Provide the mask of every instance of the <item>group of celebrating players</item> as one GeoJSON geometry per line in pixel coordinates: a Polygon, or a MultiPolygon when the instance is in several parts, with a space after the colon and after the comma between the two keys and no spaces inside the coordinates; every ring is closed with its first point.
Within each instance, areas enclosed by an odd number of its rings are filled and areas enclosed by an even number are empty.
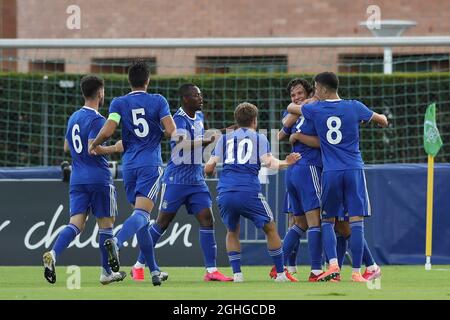
{"type": "Polygon", "coordinates": [[[160,270],[155,258],[154,247],[183,205],[199,222],[199,240],[206,270],[204,281],[244,281],[241,265],[240,218],[245,217],[266,233],[268,250],[274,265],[269,275],[277,282],[298,282],[293,274],[297,271],[295,265],[300,237],[307,232],[311,266],[309,281],[340,281],[340,273],[348,241],[352,256],[352,281],[365,282],[381,276],[381,271],[374,261],[364,238],[363,218],[370,215],[370,206],[359,146],[359,123],[372,121],[382,127],[388,126],[386,117],[370,110],[359,101],[339,99],[338,93],[338,77],[332,72],[319,73],[314,79],[314,88],[305,79],[293,79],[288,86],[291,102],[283,117],[283,126],[278,135],[278,139],[289,139],[293,151],[282,161],[271,155],[270,144],[265,135],[258,133],[258,108],[249,102],[240,103],[234,111],[235,125],[215,132],[207,139],[205,135],[202,92],[195,84],[183,84],[179,90],[182,105],[172,117],[167,100],[161,95],[147,93],[150,77],[149,67],[143,62],[138,60],[129,67],[128,78],[132,91],[126,95],[113,99],[109,107],[109,115],[107,120],[98,111],[104,100],[104,82],[100,77],[93,75],[84,76],[81,81],[81,89],[86,104],[69,118],[64,148],[72,156],[72,171],[70,181],[70,222],[59,234],[51,250],[43,253],[44,278],[51,283],[56,283],[56,262],[61,254],[84,228],[89,212],[96,217],[99,229],[99,245],[102,265],[100,283],[105,284],[123,280],[127,274],[120,270],[119,253],[124,243],[136,235],[140,251],[136,264],[131,269],[131,277],[138,282],[144,280],[146,264],[149,269],[153,285],[159,285],[168,278],[168,274],[160,270]],[[262,194],[258,174],[262,165],[272,169],[286,169],[286,212],[292,213],[292,223],[282,243],[269,205],[262,194]],[[214,175],[218,163],[223,167],[219,176],[217,202],[222,220],[227,229],[226,248],[234,277],[227,277],[218,270],[216,264],[217,246],[215,238],[211,196],[203,175],[214,175]],[[128,202],[133,206],[133,213],[125,221],[121,229],[114,236],[113,228],[117,212],[116,193],[106,156],[113,153],[122,153],[122,175],[128,202]],[[171,157],[166,169],[162,170],[161,143],[163,136],[170,138],[171,157]],[[105,144],[121,124],[122,139],[110,147],[105,144]],[[150,214],[161,192],[159,210],[156,221],[150,225],[150,214]],[[214,149],[203,169],[202,163],[204,150],[209,145],[214,149]],[[323,252],[329,264],[327,271],[322,270],[323,252]],[[367,267],[363,275],[359,272],[363,261],[367,267]]]}

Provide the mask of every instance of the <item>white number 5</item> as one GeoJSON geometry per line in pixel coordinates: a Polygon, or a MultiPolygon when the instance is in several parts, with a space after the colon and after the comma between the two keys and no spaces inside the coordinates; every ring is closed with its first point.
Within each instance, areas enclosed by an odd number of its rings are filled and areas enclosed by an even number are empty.
{"type": "Polygon", "coordinates": [[[327,118],[327,126],[329,130],[327,132],[326,137],[328,142],[333,145],[338,144],[342,141],[342,132],[338,130],[341,128],[342,123],[340,118],[335,116],[334,116],[327,118]],[[335,138],[333,138],[333,133],[335,133],[335,138]]]}
{"type": "Polygon", "coordinates": [[[145,112],[144,108],[140,108],[138,109],[134,109],[132,110],[133,124],[136,126],[142,125],[142,131],[138,128],[134,129],[134,131],[137,136],[142,138],[147,136],[149,132],[149,127],[147,121],[143,118],[138,118],[138,114],[139,115],[145,116],[145,112]]]}

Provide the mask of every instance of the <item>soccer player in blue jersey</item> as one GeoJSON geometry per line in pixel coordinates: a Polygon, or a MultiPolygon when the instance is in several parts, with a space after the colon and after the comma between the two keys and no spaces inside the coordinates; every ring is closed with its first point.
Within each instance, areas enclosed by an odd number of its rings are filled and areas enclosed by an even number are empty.
{"type": "MultiPolygon", "coordinates": [[[[299,239],[308,227],[305,215],[294,214],[293,202],[292,197],[288,189],[288,180],[291,175],[292,170],[294,166],[289,166],[285,174],[286,192],[282,212],[289,213],[289,220],[288,231],[283,242],[283,246],[288,243],[289,248],[283,247],[284,256],[284,260],[288,270],[291,274],[295,274],[297,271],[296,262],[300,244],[299,239]]],[[[286,90],[290,96],[291,102],[298,104],[310,97],[313,92],[313,88],[307,80],[299,78],[293,78],[288,84],[286,90]]],[[[279,132],[277,136],[279,141],[289,139],[293,125],[285,126],[279,132]]],[[[285,123],[287,117],[292,116],[285,110],[282,116],[282,122],[285,123]]],[[[273,278],[277,275],[274,266],[269,274],[273,278]]]]}
{"type": "Polygon", "coordinates": [[[344,212],[343,208],[347,209],[351,231],[350,246],[352,252],[353,264],[352,280],[358,282],[367,282],[360,272],[364,248],[364,234],[363,223],[364,217],[370,216],[370,206],[363,169],[364,165],[359,148],[359,123],[372,121],[384,128],[388,125],[386,116],[374,112],[358,101],[340,99],[337,92],[339,82],[337,76],[331,72],[319,73],[315,78],[315,87],[316,95],[320,101],[303,105],[291,104],[288,108],[289,113],[302,114],[306,120],[312,120],[320,140],[323,164],[322,189],[321,199],[322,229],[323,242],[330,265],[328,270],[321,275],[318,279],[332,280],[340,275],[340,269],[338,263],[336,249],[336,236],[334,230],[335,218],[344,212]]]}
{"type": "MultiPolygon", "coordinates": [[[[322,243],[320,223],[320,196],[322,165],[320,147],[320,143],[315,130],[313,122],[301,116],[291,128],[283,127],[282,131],[278,136],[288,136],[292,145],[292,151],[302,154],[302,158],[291,167],[289,168],[290,172],[287,176],[287,185],[294,214],[295,220],[295,224],[290,228],[285,237],[283,243],[283,251],[287,260],[287,253],[292,251],[295,245],[299,242],[300,238],[307,230],[308,234],[308,246],[310,254],[311,266],[311,272],[309,276],[309,282],[316,282],[322,273],[322,243]]],[[[293,103],[299,104],[312,95],[313,89],[305,79],[295,79],[291,86],[291,96],[300,96],[293,103]]]]}
{"type": "Polygon", "coordinates": [[[223,163],[223,169],[219,178],[218,189],[219,195],[217,199],[221,217],[227,229],[226,245],[229,258],[234,273],[234,282],[243,282],[240,259],[241,253],[239,237],[240,229],[240,217],[242,216],[252,221],[257,228],[262,228],[266,235],[269,253],[276,267],[277,274],[275,281],[296,281],[284,267],[282,244],[273,217],[271,210],[262,193],[258,175],[262,162],[269,168],[276,169],[285,168],[295,163],[301,156],[297,153],[292,153],[282,161],[276,158],[271,154],[269,142],[265,136],[256,132],[258,111],[257,107],[245,101],[237,106],[234,115],[239,128],[237,130],[220,137],[217,143],[213,154],[205,167],[205,173],[210,176],[218,163],[223,163]]]}
{"type": "Polygon", "coordinates": [[[113,271],[118,271],[120,267],[119,254],[119,249],[123,247],[124,242],[136,234],[140,250],[144,255],[152,276],[152,285],[161,285],[161,273],[155,261],[153,242],[148,229],[150,215],[159,191],[160,179],[163,173],[161,154],[161,140],[164,134],[170,137],[176,132],[175,124],[170,113],[168,102],[164,97],[158,94],[150,94],[146,92],[149,84],[150,74],[148,65],[142,61],[137,61],[129,68],[128,79],[132,90],[129,94],[113,99],[110,106],[108,119],[96,138],[90,146],[90,151],[94,152],[95,148],[111,137],[120,123],[122,124],[122,138],[124,150],[122,161],[123,178],[128,201],[134,206],[133,214],[125,221],[122,228],[113,238],[106,240],[104,244],[109,254],[109,263],[113,271]]]}
{"type": "MultiPolygon", "coordinates": [[[[217,246],[214,234],[214,220],[211,209],[212,202],[209,190],[204,179],[202,166],[203,154],[203,147],[208,145],[214,141],[214,136],[210,138],[204,138],[204,116],[202,112],[203,100],[202,93],[196,85],[188,83],[183,85],[179,88],[179,94],[183,104],[173,116],[177,129],[177,134],[171,142],[172,154],[164,174],[163,179],[159,212],[156,222],[150,226],[150,232],[155,246],[160,237],[169,226],[175,217],[177,212],[183,204],[186,208],[189,214],[194,215],[200,224],[199,236],[200,246],[203,253],[205,267],[207,271],[204,277],[204,281],[233,281],[232,277],[227,277],[218,271],[216,264],[217,246]]],[[[145,261],[144,257],[141,253],[131,273],[134,280],[143,280],[145,261]]]]}
{"type": "MultiPolygon", "coordinates": [[[[98,156],[91,156],[88,152],[88,142],[95,138],[105,122],[105,118],[97,110],[103,105],[104,97],[104,83],[102,79],[93,75],[86,75],[81,80],[81,90],[85,100],[85,105],[69,117],[64,146],[64,152],[70,152],[72,159],[72,171],[70,181],[70,222],[59,234],[51,250],[43,254],[44,276],[49,283],[56,283],[56,272],[55,268],[56,260],[75,238],[79,234],[83,231],[89,211],[96,217],[99,230],[99,244],[112,236],[112,230],[115,218],[117,214],[116,193],[107,159],[104,155],[123,151],[121,140],[112,146],[106,146],[98,145],[95,150],[98,156]]],[[[126,274],[122,272],[112,272],[108,264],[108,254],[101,244],[102,269],[100,280],[101,284],[108,284],[117,281],[122,281],[126,274]]]]}

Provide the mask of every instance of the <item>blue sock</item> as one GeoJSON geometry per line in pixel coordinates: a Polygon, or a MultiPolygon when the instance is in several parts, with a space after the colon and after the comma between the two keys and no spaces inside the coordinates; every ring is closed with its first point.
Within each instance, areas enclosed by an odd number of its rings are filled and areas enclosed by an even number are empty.
{"type": "Polygon", "coordinates": [[[351,233],[350,242],[350,246],[352,254],[352,265],[354,269],[361,267],[363,255],[364,247],[364,236],[363,221],[350,222],[351,233]]]}
{"type": "Polygon", "coordinates": [[[283,245],[282,249],[284,253],[284,261],[288,261],[289,257],[293,250],[295,246],[299,241],[302,235],[305,231],[296,225],[293,225],[287,232],[283,241],[283,245]]]}
{"type": "MultiPolygon", "coordinates": [[[[157,243],[164,232],[156,223],[154,223],[149,226],[149,228],[150,234],[152,238],[153,245],[156,246],[157,243]]],[[[142,252],[140,250],[139,255],[137,261],[142,264],[145,264],[145,258],[142,252]]]]}
{"type": "Polygon", "coordinates": [[[375,263],[374,259],[369,248],[366,240],[364,238],[364,246],[363,257],[363,261],[366,267],[374,265],[375,263]]]}
{"type": "Polygon", "coordinates": [[[312,227],[307,230],[308,242],[308,247],[310,255],[311,261],[311,270],[322,270],[322,254],[323,250],[322,243],[322,233],[320,227],[312,227]]]}
{"type": "Polygon", "coordinates": [[[164,233],[164,229],[163,231],[158,224],[154,223],[149,227],[150,234],[154,245],[155,247],[160,238],[164,233]]]}
{"type": "Polygon", "coordinates": [[[282,247],[281,246],[279,249],[271,250],[269,248],[269,254],[272,258],[274,264],[276,268],[277,273],[283,273],[284,271],[283,251],[282,247]]]}
{"type": "Polygon", "coordinates": [[[203,253],[204,263],[206,268],[216,267],[216,263],[217,247],[213,227],[200,227],[199,234],[199,240],[201,248],[203,253]]]}
{"type": "Polygon", "coordinates": [[[102,265],[103,269],[106,274],[111,274],[111,270],[108,263],[108,254],[103,244],[104,244],[105,240],[109,239],[113,237],[113,229],[111,228],[100,228],[99,231],[99,248],[101,253],[101,257],[102,265]]]}
{"type": "Polygon", "coordinates": [[[336,235],[334,229],[334,223],[326,222],[322,222],[322,238],[323,244],[328,261],[330,261],[337,258],[336,245],[337,240],[336,239],[336,235]]]}
{"type": "Polygon", "coordinates": [[[300,241],[298,241],[294,246],[294,247],[291,253],[288,258],[287,263],[288,266],[293,266],[294,268],[297,264],[297,257],[299,250],[300,245],[300,241]]]}
{"type": "Polygon", "coordinates": [[[78,228],[73,224],[69,223],[59,234],[57,239],[52,249],[55,253],[55,258],[56,258],[64,251],[80,232],[78,228]]]}
{"type": "MultiPolygon", "coordinates": [[[[148,225],[149,221],[148,218],[150,214],[141,209],[135,209],[132,215],[128,218],[126,220],[123,225],[121,230],[116,235],[118,248],[120,248],[123,246],[123,242],[125,242],[135,235],[137,231],[148,225]]],[[[146,229],[148,233],[148,229],[146,228],[146,229]]]]}
{"type": "Polygon", "coordinates": [[[229,261],[232,268],[233,273],[240,273],[241,271],[241,252],[231,251],[229,252],[228,253],[229,261]]]}
{"type": "Polygon", "coordinates": [[[156,263],[154,252],[154,248],[151,236],[149,231],[147,227],[143,228],[141,228],[136,234],[140,250],[141,251],[148,266],[151,272],[155,271],[159,271],[159,268],[156,263]]]}
{"type": "Polygon", "coordinates": [[[344,261],[345,255],[347,251],[347,238],[339,234],[338,234],[336,238],[337,238],[337,257],[339,266],[341,269],[344,261]]]}

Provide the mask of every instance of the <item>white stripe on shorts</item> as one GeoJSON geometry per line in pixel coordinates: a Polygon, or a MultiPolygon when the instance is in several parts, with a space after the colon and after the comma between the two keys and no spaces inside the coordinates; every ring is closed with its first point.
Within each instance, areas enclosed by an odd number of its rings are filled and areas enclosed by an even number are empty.
{"type": "Polygon", "coordinates": [[[266,201],[263,195],[261,194],[259,194],[258,197],[261,201],[264,207],[267,214],[271,219],[272,222],[274,219],[273,214],[270,208],[270,207],[266,201]]]}
{"type": "Polygon", "coordinates": [[[364,182],[365,192],[366,199],[367,201],[368,211],[368,215],[371,216],[371,208],[370,201],[368,193],[368,189],[367,188],[365,174],[364,170],[362,170],[364,182]]]}
{"type": "Polygon", "coordinates": [[[162,207],[162,205],[163,201],[166,188],[166,183],[163,183],[161,189],[160,203],[159,206],[158,210],[161,211],[162,207]]]}
{"type": "Polygon", "coordinates": [[[312,176],[313,182],[317,197],[320,204],[321,197],[320,184],[316,168],[315,166],[310,166],[311,176],[312,176]]]}
{"type": "Polygon", "coordinates": [[[157,193],[159,189],[159,182],[161,177],[163,173],[163,169],[160,167],[158,167],[159,176],[158,177],[154,184],[150,190],[148,195],[147,196],[147,197],[152,199],[157,193]]]}

